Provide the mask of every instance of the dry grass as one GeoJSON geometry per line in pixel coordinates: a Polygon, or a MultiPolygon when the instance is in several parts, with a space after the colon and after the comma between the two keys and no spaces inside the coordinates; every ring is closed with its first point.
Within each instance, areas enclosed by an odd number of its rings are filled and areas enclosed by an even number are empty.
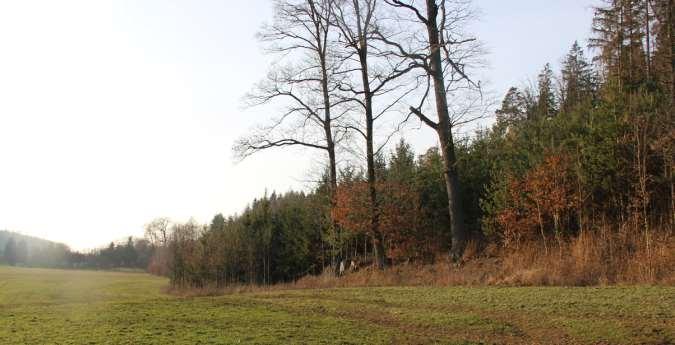
{"type": "Polygon", "coordinates": [[[279,284],[271,286],[253,285],[250,284],[246,285],[231,285],[218,287],[214,285],[201,287],[189,287],[173,286],[169,285],[161,291],[178,297],[188,298],[195,297],[210,297],[233,294],[253,293],[271,291],[281,289],[286,286],[292,288],[290,285],[284,284],[279,284]]]}
{"type": "Polygon", "coordinates": [[[222,287],[182,288],[171,288],[166,292],[183,297],[208,296],[276,290],[333,288],[348,287],[423,286],[595,286],[618,285],[656,285],[675,286],[675,236],[668,231],[654,232],[647,234],[628,231],[614,232],[600,230],[583,233],[579,236],[544,246],[541,242],[522,244],[517,248],[505,249],[494,247],[482,248],[476,243],[471,243],[467,248],[462,265],[454,265],[447,261],[429,265],[404,264],[391,267],[383,271],[368,266],[338,278],[330,268],[320,275],[304,277],[295,282],[270,286],[241,285],[222,287]]]}
{"type": "Polygon", "coordinates": [[[504,256],[503,267],[506,274],[501,277],[497,277],[490,283],[513,285],[572,285],[576,286],[622,284],[656,284],[673,285],[675,281],[675,239],[670,232],[658,232],[642,233],[631,231],[621,231],[615,234],[605,230],[582,233],[577,237],[547,249],[540,244],[527,246],[504,256]]]}
{"type": "Polygon", "coordinates": [[[463,265],[456,266],[443,262],[432,265],[399,265],[380,272],[370,267],[338,278],[330,271],[318,276],[307,276],[292,284],[283,287],[305,288],[359,287],[380,286],[475,286],[492,285],[515,286],[589,286],[623,284],[675,285],[675,236],[668,232],[639,233],[629,232],[611,233],[607,231],[585,232],[577,237],[546,246],[539,242],[522,244],[518,248],[509,250],[490,248],[480,251],[475,243],[468,247],[463,265]]]}

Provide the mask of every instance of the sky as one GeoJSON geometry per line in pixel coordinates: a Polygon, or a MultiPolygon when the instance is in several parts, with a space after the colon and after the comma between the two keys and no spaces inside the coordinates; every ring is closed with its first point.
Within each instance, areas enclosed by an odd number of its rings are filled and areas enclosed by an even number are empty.
{"type": "MultiPolygon", "coordinates": [[[[320,157],[300,148],[265,152],[238,163],[231,157],[232,143],[256,125],[274,117],[274,109],[244,109],[242,98],[264,75],[273,58],[265,54],[254,35],[272,16],[271,0],[130,0],[0,0],[0,228],[64,243],[79,251],[94,248],[130,235],[142,237],[144,225],[157,217],[168,217],[178,222],[193,218],[206,224],[216,213],[237,214],[254,198],[274,190],[307,189],[320,157]]],[[[475,0],[482,13],[473,30],[489,50],[486,78],[498,99],[511,85],[524,85],[549,61],[556,67],[575,39],[583,43],[590,33],[593,0],[475,0]]],[[[419,152],[434,144],[434,133],[422,128],[405,134],[419,152]]]]}

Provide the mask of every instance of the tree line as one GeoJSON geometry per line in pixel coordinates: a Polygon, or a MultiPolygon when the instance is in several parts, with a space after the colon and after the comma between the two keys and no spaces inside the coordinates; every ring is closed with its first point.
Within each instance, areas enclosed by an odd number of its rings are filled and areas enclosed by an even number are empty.
{"type": "Polygon", "coordinates": [[[582,46],[575,41],[556,72],[546,63],[533,85],[510,87],[495,114],[496,122],[466,138],[452,136],[458,126],[483,117],[489,104],[477,79],[484,54],[479,39],[466,31],[475,14],[470,1],[326,0],[277,0],[273,22],[263,27],[258,37],[276,58],[267,76],[246,97],[249,106],[272,106],[280,115],[239,140],[233,150],[242,159],[263,150],[299,146],[326,154],[325,174],[312,191],[265,195],[248,206],[242,214],[226,218],[218,214],[208,226],[190,222],[172,225],[164,218],[147,228],[161,254],[154,266],[156,271],[165,271],[176,285],[197,286],[247,283],[264,284],[291,281],[305,275],[335,270],[345,258],[380,268],[403,262],[432,262],[446,258],[459,263],[468,242],[515,251],[537,242],[548,250],[584,233],[603,231],[613,236],[641,236],[649,249],[659,234],[672,235],[675,212],[675,189],[673,183],[673,135],[674,71],[673,6],[671,0],[609,0],[595,9],[589,57],[582,46]],[[438,136],[439,145],[418,157],[403,139],[388,153],[388,141],[411,123],[422,124],[438,136]]]}
{"type": "MultiPolygon", "coordinates": [[[[333,269],[344,259],[354,260],[362,266],[377,263],[375,256],[377,251],[369,223],[367,178],[365,170],[354,167],[348,167],[340,171],[339,186],[335,203],[331,204],[330,183],[327,176],[310,192],[271,193],[253,201],[241,214],[226,218],[218,213],[209,224],[202,225],[192,220],[185,223],[172,223],[163,217],[148,224],[146,233],[161,251],[150,265],[150,272],[159,273],[163,269],[176,285],[202,287],[209,285],[266,284],[289,282],[310,274],[319,274],[328,269],[333,269]],[[338,234],[332,227],[335,223],[342,229],[338,234]]],[[[376,173],[380,181],[377,187],[379,197],[380,223],[388,264],[407,262],[432,263],[446,249],[450,234],[446,231],[450,223],[445,207],[447,201],[442,174],[443,165],[440,153],[434,147],[418,158],[407,143],[401,141],[389,155],[378,155],[376,173]]]]}
{"type": "Polygon", "coordinates": [[[85,252],[74,251],[64,244],[49,241],[6,231],[0,231],[0,262],[12,266],[58,268],[103,269],[115,269],[124,268],[146,270],[150,264],[150,260],[155,254],[156,248],[152,246],[148,240],[129,237],[124,243],[111,242],[107,247],[85,252]]]}

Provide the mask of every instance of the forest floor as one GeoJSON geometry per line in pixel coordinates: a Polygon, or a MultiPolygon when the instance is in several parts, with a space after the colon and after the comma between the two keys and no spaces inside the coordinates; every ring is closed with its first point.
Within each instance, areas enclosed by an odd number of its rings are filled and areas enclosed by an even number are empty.
{"type": "Polygon", "coordinates": [[[675,340],[675,287],[624,286],[595,288],[529,287],[461,287],[439,288],[405,287],[328,289],[324,290],[278,290],[238,293],[214,297],[181,297],[165,293],[167,284],[165,279],[138,273],[53,270],[0,267],[0,344],[673,344],[675,340]]]}

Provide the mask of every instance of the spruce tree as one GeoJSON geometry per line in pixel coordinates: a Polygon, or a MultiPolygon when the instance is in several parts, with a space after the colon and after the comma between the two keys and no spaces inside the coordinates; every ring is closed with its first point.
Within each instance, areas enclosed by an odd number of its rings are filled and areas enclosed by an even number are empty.
{"type": "Polygon", "coordinates": [[[561,110],[566,111],[570,110],[588,98],[594,96],[594,92],[595,79],[593,70],[590,64],[585,57],[583,50],[576,40],[570,50],[564,59],[561,74],[562,79],[561,102],[561,110]]]}
{"type": "Polygon", "coordinates": [[[554,77],[549,63],[547,63],[538,77],[538,103],[537,107],[538,115],[544,117],[553,117],[556,113],[556,101],[553,89],[553,81],[554,77]]]}
{"type": "Polygon", "coordinates": [[[516,87],[511,87],[507,92],[503,100],[500,108],[496,110],[496,119],[499,126],[505,129],[513,125],[526,119],[527,115],[527,104],[524,94],[516,87]]]}

